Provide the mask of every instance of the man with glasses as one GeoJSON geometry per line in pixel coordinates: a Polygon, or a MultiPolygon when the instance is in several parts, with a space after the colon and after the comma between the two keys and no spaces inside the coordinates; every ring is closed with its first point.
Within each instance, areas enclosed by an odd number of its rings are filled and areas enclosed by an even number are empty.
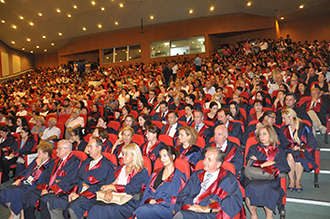
{"type": "Polygon", "coordinates": [[[24,214],[25,218],[34,219],[35,217],[34,211],[36,204],[40,206],[41,210],[41,219],[50,218],[47,208],[46,204],[49,198],[55,195],[60,196],[67,193],[72,190],[77,183],[77,177],[78,169],[81,164],[81,160],[75,156],[72,152],[72,144],[67,140],[62,140],[58,142],[58,146],[56,150],[58,158],[55,161],[52,166],[49,167],[43,179],[36,189],[28,191],[20,196],[22,202],[24,207],[24,214]]]}
{"type": "MultiPolygon", "coordinates": [[[[62,196],[58,197],[53,195],[52,197],[48,199],[47,206],[52,219],[64,219],[63,215],[70,214],[70,218],[82,218],[86,210],[89,210],[93,203],[96,199],[96,191],[99,191],[103,185],[111,184],[115,180],[114,169],[115,166],[107,159],[103,157],[102,152],[103,143],[101,138],[97,137],[91,137],[87,146],[87,150],[90,156],[84,161],[79,169],[78,174],[78,183],[74,187],[70,194],[66,194],[62,196]],[[65,213],[63,214],[63,210],[65,213]]],[[[44,218],[42,214],[40,218],[44,218]]]]}

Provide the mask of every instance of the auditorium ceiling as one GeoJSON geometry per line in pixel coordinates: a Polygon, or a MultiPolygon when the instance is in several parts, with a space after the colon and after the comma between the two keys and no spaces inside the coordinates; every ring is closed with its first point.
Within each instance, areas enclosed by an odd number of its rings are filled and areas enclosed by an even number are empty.
{"type": "Polygon", "coordinates": [[[228,14],[243,13],[276,18],[281,22],[296,19],[307,18],[312,16],[330,14],[330,0],[324,0],[217,0],[93,0],[0,0],[0,40],[11,47],[25,52],[37,54],[54,52],[65,45],[81,38],[127,29],[141,27],[141,21],[146,26],[161,24],[228,14]]]}

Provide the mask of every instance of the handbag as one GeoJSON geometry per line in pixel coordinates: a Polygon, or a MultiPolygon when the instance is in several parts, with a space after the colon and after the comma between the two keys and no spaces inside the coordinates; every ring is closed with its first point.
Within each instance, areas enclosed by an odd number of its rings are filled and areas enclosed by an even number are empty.
{"type": "Polygon", "coordinates": [[[244,176],[251,180],[273,180],[275,178],[274,174],[270,174],[266,172],[263,171],[261,167],[256,167],[252,166],[253,159],[249,159],[245,168],[244,172],[244,176]]]}

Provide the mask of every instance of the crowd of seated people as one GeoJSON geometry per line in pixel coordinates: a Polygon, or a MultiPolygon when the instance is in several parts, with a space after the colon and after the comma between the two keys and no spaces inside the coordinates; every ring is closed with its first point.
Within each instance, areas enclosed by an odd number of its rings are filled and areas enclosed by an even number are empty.
{"type": "Polygon", "coordinates": [[[241,45],[216,49],[210,57],[182,58],[172,62],[137,63],[119,67],[89,69],[88,72],[74,72],[72,66],[63,66],[56,68],[40,68],[21,77],[2,84],[0,94],[0,135],[2,182],[8,181],[10,170],[16,170],[13,187],[25,186],[17,195],[24,194],[18,204],[0,196],[0,201],[11,210],[11,218],[21,213],[33,218],[36,199],[40,201],[42,218],[61,218],[65,217],[80,218],[91,209],[89,218],[110,217],[113,213],[115,218],[131,218],[134,211],[137,218],[172,218],[190,218],[206,214],[205,218],[244,214],[238,179],[246,191],[246,203],[252,218],[257,218],[256,206],[264,206],[267,218],[271,218],[281,204],[283,193],[278,178],[280,171],[288,172],[289,178],[288,191],[302,192],[301,177],[304,171],[309,172],[317,167],[314,152],[318,147],[315,137],[316,133],[327,134],[329,108],[330,104],[329,91],[330,72],[328,68],[330,44],[325,41],[308,43],[292,42],[289,36],[284,40],[263,40],[258,48],[247,41],[241,45]],[[95,192],[101,190],[106,194],[105,199],[111,201],[114,192],[134,195],[146,186],[147,196],[138,200],[133,198],[123,205],[96,202],[95,192]],[[258,183],[245,177],[243,168],[249,159],[253,160],[252,165],[274,172],[275,178],[269,182],[258,183]],[[152,170],[161,162],[165,168],[154,170],[149,180],[142,156],[150,160],[152,170]],[[175,159],[187,162],[190,179],[175,166],[175,159]],[[24,155],[37,148],[38,158],[28,166],[24,160],[24,155]],[[73,155],[72,151],[85,152],[89,158],[82,162],[73,155]],[[103,153],[113,154],[116,158],[112,164],[105,161],[103,153]],[[221,166],[226,162],[232,164],[235,170],[232,174],[221,166]],[[59,159],[52,161],[48,146],[54,148],[59,159]],[[251,138],[256,140],[247,152],[243,150],[251,138]],[[103,162],[109,170],[104,171],[103,162]],[[170,191],[167,184],[173,183],[170,191]],[[254,196],[258,189],[260,196],[254,196]],[[38,174],[46,170],[48,174],[38,174]]]}

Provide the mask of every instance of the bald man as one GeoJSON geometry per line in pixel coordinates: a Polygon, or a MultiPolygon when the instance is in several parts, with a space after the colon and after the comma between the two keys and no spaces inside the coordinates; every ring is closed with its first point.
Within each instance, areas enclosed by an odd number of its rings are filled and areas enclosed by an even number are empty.
{"type": "Polygon", "coordinates": [[[242,148],[238,145],[235,143],[228,140],[228,130],[224,125],[220,125],[215,128],[214,133],[214,141],[209,143],[205,148],[204,150],[206,151],[206,149],[213,146],[219,148],[225,155],[225,156],[224,160],[231,163],[235,166],[236,175],[237,175],[243,166],[243,161],[244,161],[242,148]]]}

